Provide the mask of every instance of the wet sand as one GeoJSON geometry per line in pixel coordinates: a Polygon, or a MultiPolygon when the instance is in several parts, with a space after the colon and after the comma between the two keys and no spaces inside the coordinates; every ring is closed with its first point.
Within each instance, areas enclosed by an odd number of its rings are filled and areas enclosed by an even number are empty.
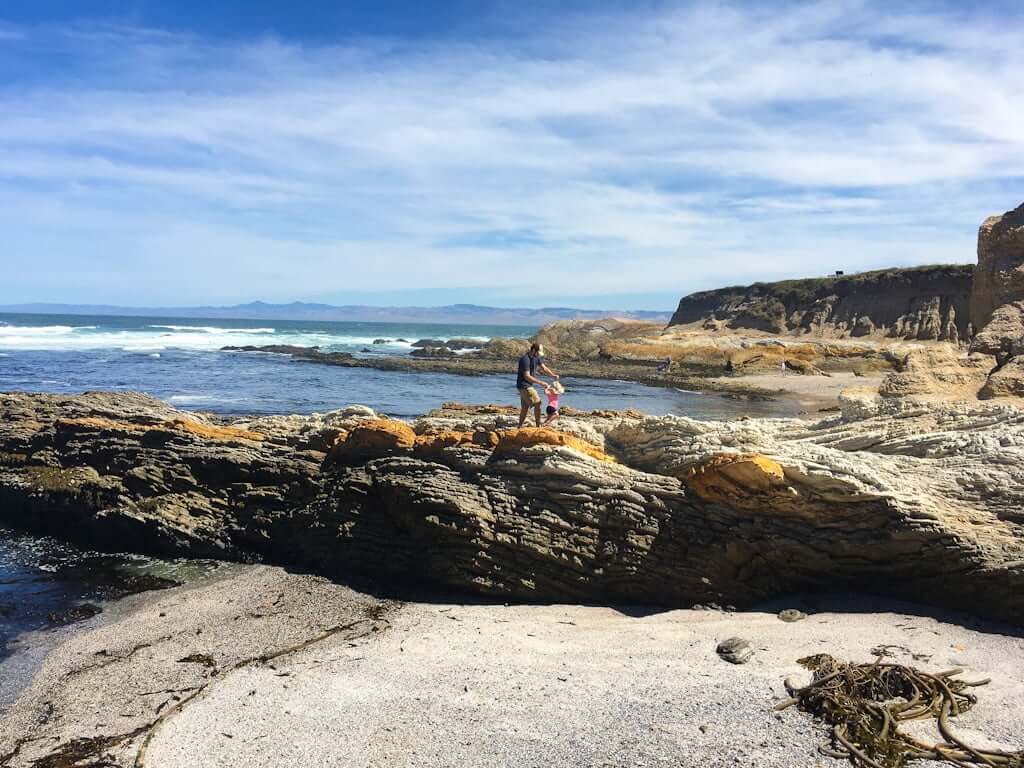
{"type": "Polygon", "coordinates": [[[962,666],[968,679],[993,677],[992,685],[979,689],[979,706],[956,721],[959,733],[981,744],[1020,749],[1024,717],[1024,641],[1018,632],[958,616],[935,617],[913,606],[854,598],[815,602],[793,600],[745,613],[556,605],[464,604],[430,599],[414,603],[379,599],[320,579],[264,566],[245,566],[200,583],[124,600],[98,621],[60,642],[14,707],[0,716],[0,752],[12,767],[27,766],[39,758],[67,753],[69,744],[120,765],[159,766],[505,766],[509,765],[756,766],[799,768],[832,764],[816,752],[824,729],[796,709],[773,713],[787,676],[807,677],[795,660],[819,652],[868,662],[873,647],[892,644],[896,660],[934,670],[962,666]],[[714,651],[718,642],[733,635],[751,640],[756,653],[742,667],[723,662],[714,651]],[[808,609],[809,618],[792,624],[778,620],[776,610],[790,606],[808,609]]]}
{"type": "Polygon", "coordinates": [[[776,373],[766,374],[751,374],[738,377],[721,377],[708,379],[713,387],[733,385],[739,380],[754,390],[773,393],[778,398],[797,402],[803,410],[813,414],[820,409],[835,407],[840,393],[844,390],[854,388],[877,391],[886,375],[880,373],[858,376],[850,372],[835,372],[827,376],[812,376],[776,373]]]}

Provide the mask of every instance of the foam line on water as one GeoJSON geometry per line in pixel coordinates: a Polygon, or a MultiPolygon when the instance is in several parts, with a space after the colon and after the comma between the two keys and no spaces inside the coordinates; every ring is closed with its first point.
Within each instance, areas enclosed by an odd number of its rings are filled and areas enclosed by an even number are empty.
{"type": "Polygon", "coordinates": [[[165,325],[148,325],[146,328],[187,332],[206,333],[217,333],[260,334],[272,334],[276,332],[276,328],[225,328],[214,326],[165,325]]]}
{"type": "Polygon", "coordinates": [[[168,349],[214,351],[226,346],[259,346],[268,344],[347,348],[369,345],[374,340],[370,337],[335,334],[324,331],[290,331],[280,332],[272,328],[221,328],[213,326],[193,327],[182,326],[175,330],[170,327],[127,329],[105,328],[94,326],[0,326],[0,350],[71,351],[106,349],[117,349],[134,352],[158,352],[168,349]]]}

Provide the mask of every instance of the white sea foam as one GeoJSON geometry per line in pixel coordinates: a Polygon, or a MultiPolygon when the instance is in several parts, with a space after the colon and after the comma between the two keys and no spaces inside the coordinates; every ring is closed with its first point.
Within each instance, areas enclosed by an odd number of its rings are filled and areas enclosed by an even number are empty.
{"type": "Polygon", "coordinates": [[[48,337],[55,336],[63,336],[71,334],[78,330],[91,330],[96,328],[96,326],[71,326],[63,325],[41,326],[19,326],[5,325],[0,327],[0,339],[7,337],[27,337],[44,336],[48,337]]]}
{"type": "Polygon", "coordinates": [[[158,353],[170,349],[193,351],[214,351],[226,346],[259,346],[271,344],[302,346],[317,346],[324,350],[357,351],[363,347],[393,353],[412,349],[412,340],[403,342],[391,339],[384,345],[373,345],[374,336],[333,333],[326,330],[277,329],[270,327],[245,328],[175,324],[153,324],[128,329],[101,325],[78,326],[68,325],[31,326],[27,325],[0,325],[0,350],[69,351],[112,349],[138,353],[158,353]]]}
{"type": "Polygon", "coordinates": [[[186,332],[217,334],[230,334],[234,333],[239,334],[272,334],[276,332],[276,328],[224,328],[213,326],[166,325],[148,325],[147,328],[159,329],[186,332]]]}
{"type": "Polygon", "coordinates": [[[239,398],[229,398],[210,395],[194,395],[181,394],[170,396],[166,398],[169,403],[177,405],[197,405],[218,403],[222,404],[244,402],[239,398]]]}
{"type": "Polygon", "coordinates": [[[113,349],[142,353],[158,353],[168,349],[211,351],[230,345],[262,345],[270,343],[290,344],[298,346],[354,345],[358,340],[322,333],[287,332],[278,334],[274,328],[220,328],[212,326],[149,327],[126,329],[96,326],[15,326],[0,326],[0,350],[69,351],[113,349]]]}

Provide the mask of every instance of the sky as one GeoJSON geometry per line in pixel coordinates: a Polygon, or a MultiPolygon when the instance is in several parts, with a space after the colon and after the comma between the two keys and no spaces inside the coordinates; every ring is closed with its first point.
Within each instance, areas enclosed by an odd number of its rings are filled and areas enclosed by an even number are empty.
{"type": "Polygon", "coordinates": [[[5,0],[0,6],[0,303],[51,302],[153,306],[305,301],[416,305],[468,302],[506,306],[571,306],[608,309],[670,309],[688,292],[727,285],[886,267],[974,261],[978,224],[1024,202],[1024,6],[1016,2],[633,2],[434,0],[311,3],[262,0],[5,0]]]}

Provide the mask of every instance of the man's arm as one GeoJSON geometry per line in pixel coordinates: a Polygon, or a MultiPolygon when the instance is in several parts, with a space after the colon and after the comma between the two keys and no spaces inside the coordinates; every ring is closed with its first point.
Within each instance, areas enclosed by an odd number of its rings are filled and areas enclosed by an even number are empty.
{"type": "Polygon", "coordinates": [[[527,370],[524,375],[525,380],[532,384],[544,386],[544,382],[531,374],[527,370]]]}
{"type": "Polygon", "coordinates": [[[551,370],[545,363],[541,363],[538,367],[539,370],[545,373],[555,379],[559,379],[559,375],[551,370]]]}

